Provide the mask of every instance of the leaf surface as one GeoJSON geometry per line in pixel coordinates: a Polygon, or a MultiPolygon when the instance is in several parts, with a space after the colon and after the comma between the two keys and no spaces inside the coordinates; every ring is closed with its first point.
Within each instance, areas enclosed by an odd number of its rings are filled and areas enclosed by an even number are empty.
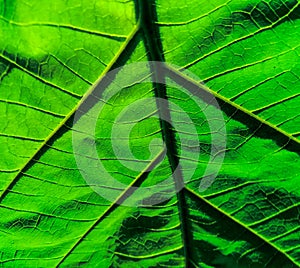
{"type": "Polygon", "coordinates": [[[299,119],[300,89],[299,70],[300,6],[297,0],[247,1],[233,0],[174,2],[166,0],[106,1],[2,1],[0,9],[0,100],[1,120],[0,129],[0,262],[3,267],[233,267],[300,267],[300,256],[299,119]],[[212,158],[221,161],[217,175],[204,192],[199,189],[215,174],[206,172],[212,158]],[[212,125],[219,127],[219,133],[226,133],[226,149],[214,145],[212,125]],[[87,183],[78,159],[87,165],[95,178],[87,183]],[[94,138],[91,134],[90,125],[102,100],[101,115],[96,119],[94,138]],[[127,66],[149,61],[145,69],[137,68],[126,74],[127,66]],[[152,185],[160,185],[157,192],[143,190],[152,185]],[[119,67],[119,71],[107,80],[107,74],[119,67]],[[127,115],[126,110],[132,105],[137,112],[127,115]],[[99,173],[99,158],[106,171],[99,173]],[[154,61],[167,63],[162,70],[154,61]],[[213,95],[220,109],[210,101],[213,95]],[[113,183],[106,179],[108,175],[116,179],[113,183]],[[169,100],[170,105],[153,99],[169,100]],[[218,122],[220,112],[225,123],[218,122]],[[73,145],[80,144],[79,152],[73,145]],[[139,101],[147,99],[147,105],[139,101]],[[111,94],[118,89],[118,94],[111,94]]]}

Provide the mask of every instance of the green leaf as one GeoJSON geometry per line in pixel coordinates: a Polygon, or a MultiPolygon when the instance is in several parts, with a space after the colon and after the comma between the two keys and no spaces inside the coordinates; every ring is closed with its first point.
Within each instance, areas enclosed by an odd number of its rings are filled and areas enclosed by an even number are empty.
{"type": "Polygon", "coordinates": [[[0,152],[0,262],[3,267],[270,267],[300,267],[300,175],[299,171],[300,135],[300,77],[300,2],[295,0],[231,0],[201,1],[139,0],[81,1],[12,0],[0,2],[0,152]]]}

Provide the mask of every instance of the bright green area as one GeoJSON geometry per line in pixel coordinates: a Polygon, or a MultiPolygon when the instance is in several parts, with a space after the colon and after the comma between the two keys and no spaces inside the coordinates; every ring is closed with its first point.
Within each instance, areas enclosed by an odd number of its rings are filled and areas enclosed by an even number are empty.
{"type": "MultiPolygon", "coordinates": [[[[2,0],[0,4],[0,251],[0,267],[11,267],[239,267],[300,267],[300,127],[300,46],[300,2],[295,0],[222,0],[210,1],[204,0],[180,1],[162,0],[111,1],[61,0],[46,1],[2,0]],[[217,113],[216,108],[199,99],[195,101],[188,86],[178,86],[167,77],[167,88],[137,81],[128,85],[106,103],[97,121],[95,134],[96,152],[107,172],[118,181],[127,186],[139,182],[143,188],[162,182],[162,188],[154,193],[139,190],[127,196],[125,203],[138,202],[140,207],[124,207],[115,200],[107,200],[93,190],[106,189],[116,195],[125,195],[129,192],[107,183],[105,174],[99,173],[99,180],[90,188],[77,166],[72,143],[72,130],[77,131],[87,161],[97,174],[97,162],[90,148],[94,141],[86,129],[78,128],[82,121],[73,124],[73,116],[81,100],[93,95],[92,86],[99,83],[99,77],[119,66],[156,59],[156,54],[167,62],[177,66],[171,71],[184,81],[197,84],[200,93],[202,81],[219,102],[226,126],[227,147],[224,162],[212,185],[204,192],[198,191],[212,150],[210,124],[200,107],[206,107],[212,114],[217,113]],[[181,125],[179,132],[162,126],[159,119],[151,116],[164,108],[150,102],[146,117],[136,123],[124,141],[121,137],[111,140],[113,124],[126,107],[142,99],[154,97],[156,92],[165,90],[167,99],[175,105],[168,109],[174,126],[181,125]],[[175,189],[178,178],[164,183],[165,179],[172,178],[172,159],[180,160],[182,172],[179,179],[187,181],[184,191],[176,195],[175,189]],[[167,147],[174,154],[157,162],[157,156],[162,148],[162,134],[172,134],[167,147]],[[181,68],[186,68],[198,77],[189,78],[181,68]],[[148,174],[141,172],[150,164],[155,168],[148,174]],[[133,155],[119,159],[129,147],[133,155]],[[137,22],[138,9],[143,20],[137,22]],[[187,114],[191,121],[184,120],[187,114]]],[[[113,83],[95,97],[101,100],[111,93],[113,83]]],[[[126,132],[127,121],[115,126],[120,133],[126,132]]],[[[139,70],[129,72],[128,77],[135,77],[139,70]]],[[[115,85],[119,83],[117,75],[115,85]]]]}

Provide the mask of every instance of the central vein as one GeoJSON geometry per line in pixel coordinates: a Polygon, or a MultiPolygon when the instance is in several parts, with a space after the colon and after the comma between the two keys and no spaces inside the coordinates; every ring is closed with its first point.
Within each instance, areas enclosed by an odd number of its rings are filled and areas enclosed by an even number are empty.
{"type": "Polygon", "coordinates": [[[157,20],[155,0],[137,0],[136,3],[137,18],[141,28],[149,62],[152,74],[153,84],[153,88],[155,95],[160,120],[160,124],[162,132],[162,137],[166,147],[168,160],[170,164],[174,180],[177,195],[179,215],[181,226],[182,238],[184,247],[185,263],[187,268],[188,266],[190,258],[189,241],[190,239],[188,231],[187,220],[188,219],[186,202],[183,189],[184,189],[184,181],[181,168],[180,166],[176,142],[175,132],[171,124],[172,121],[169,106],[165,100],[167,100],[167,92],[164,64],[165,58],[164,60],[163,48],[158,27],[155,23],[157,20]]]}

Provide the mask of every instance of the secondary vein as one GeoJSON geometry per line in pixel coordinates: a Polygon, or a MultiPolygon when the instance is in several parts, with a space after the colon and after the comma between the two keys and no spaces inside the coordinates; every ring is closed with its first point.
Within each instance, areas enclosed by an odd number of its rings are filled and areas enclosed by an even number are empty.
{"type": "Polygon", "coordinates": [[[236,223],[248,232],[259,238],[264,243],[268,245],[279,253],[287,259],[293,264],[297,265],[298,268],[298,263],[292,258],[284,251],[282,250],[273,243],[258,233],[253,229],[241,222],[231,215],[227,213],[212,203],[204,197],[194,191],[188,187],[186,187],[185,190],[198,199],[203,202],[216,211],[217,211],[223,215],[224,215],[232,221],[236,223]]]}
{"type": "Polygon", "coordinates": [[[104,72],[100,77],[95,83],[93,87],[90,88],[87,92],[77,104],[64,118],[50,134],[43,141],[39,147],[35,152],[28,160],[19,170],[14,178],[10,181],[6,187],[2,192],[0,196],[0,204],[14,186],[22,176],[23,172],[25,172],[30,166],[33,161],[40,156],[44,149],[48,150],[48,144],[50,144],[56,139],[56,134],[66,126],[68,122],[72,123],[72,119],[78,108],[88,100],[90,96],[92,96],[97,88],[97,87],[104,79],[106,74],[110,71],[118,66],[119,62],[121,58],[126,58],[130,57],[130,53],[128,53],[129,47],[135,48],[137,44],[136,40],[138,37],[139,28],[137,25],[132,31],[115,56],[111,62],[107,67],[104,72]]]}
{"type": "Polygon", "coordinates": [[[152,169],[156,167],[161,161],[165,154],[165,149],[163,149],[149,164],[128,186],[116,199],[106,210],[102,213],[101,214],[97,219],[71,247],[61,260],[59,262],[55,267],[59,267],[66,259],[77,247],[92,230],[109,215],[118,207],[130,196],[136,191],[137,187],[141,185],[141,184],[148,176],[152,169]]]}
{"type": "MultiPolygon", "coordinates": [[[[220,102],[227,105],[233,109],[241,113],[245,116],[247,116],[246,120],[251,119],[257,122],[261,126],[267,127],[282,137],[288,140],[283,146],[283,148],[289,145],[293,145],[293,150],[300,151],[300,140],[295,137],[277,126],[265,120],[259,116],[243,107],[235,103],[229,99],[194,80],[183,73],[168,65],[166,67],[168,70],[167,75],[175,81],[175,82],[180,83],[184,82],[188,90],[192,93],[198,95],[207,94],[216,98],[220,102]]],[[[210,98],[202,98],[206,99],[210,100],[210,98]]],[[[275,137],[270,137],[271,139],[275,137]]]]}

